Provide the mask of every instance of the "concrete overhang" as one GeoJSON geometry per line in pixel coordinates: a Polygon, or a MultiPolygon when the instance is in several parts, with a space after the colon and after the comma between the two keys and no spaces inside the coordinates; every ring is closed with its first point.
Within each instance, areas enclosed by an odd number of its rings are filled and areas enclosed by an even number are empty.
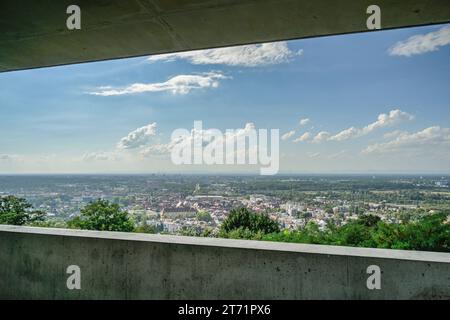
{"type": "Polygon", "coordinates": [[[367,31],[367,6],[375,4],[381,8],[381,28],[386,29],[450,22],[450,0],[314,0],[118,0],[1,0],[0,5],[0,72],[40,67],[128,57],[236,45],[367,31]],[[77,4],[81,10],[81,30],[67,30],[66,21],[69,16],[66,12],[68,5],[77,4]]]}

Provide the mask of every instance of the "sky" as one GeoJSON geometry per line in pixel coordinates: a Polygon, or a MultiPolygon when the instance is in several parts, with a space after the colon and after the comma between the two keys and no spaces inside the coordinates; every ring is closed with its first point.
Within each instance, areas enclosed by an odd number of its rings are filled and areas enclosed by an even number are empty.
{"type": "Polygon", "coordinates": [[[176,165],[171,161],[172,131],[182,128],[191,130],[197,120],[202,121],[204,130],[215,128],[224,132],[228,129],[280,129],[279,173],[450,173],[450,25],[431,26],[326,37],[114,60],[12,72],[0,73],[0,174],[29,173],[160,173],[165,172],[254,173],[257,165],[176,165]]]}

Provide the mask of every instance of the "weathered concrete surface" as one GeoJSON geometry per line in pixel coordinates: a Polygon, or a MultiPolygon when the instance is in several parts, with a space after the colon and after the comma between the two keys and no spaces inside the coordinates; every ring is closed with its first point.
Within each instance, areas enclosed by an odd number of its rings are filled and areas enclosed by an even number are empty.
{"type": "Polygon", "coordinates": [[[1,0],[0,5],[0,72],[30,68],[161,53],[262,42],[366,31],[367,9],[368,5],[377,4],[381,9],[382,29],[450,22],[450,0],[328,0],[126,0],[1,0]],[[66,25],[66,7],[76,3],[81,9],[81,30],[67,30],[66,25]]]}
{"type": "Polygon", "coordinates": [[[0,226],[0,298],[5,299],[326,299],[450,299],[450,254],[439,253],[372,249],[215,239],[150,235],[126,233],[85,231],[8,226],[0,226]],[[381,290],[368,290],[366,286],[367,277],[366,270],[369,265],[377,265],[382,269],[381,290]],[[66,268],[70,265],[78,265],[81,269],[81,290],[68,290],[66,286],[66,268]]]}

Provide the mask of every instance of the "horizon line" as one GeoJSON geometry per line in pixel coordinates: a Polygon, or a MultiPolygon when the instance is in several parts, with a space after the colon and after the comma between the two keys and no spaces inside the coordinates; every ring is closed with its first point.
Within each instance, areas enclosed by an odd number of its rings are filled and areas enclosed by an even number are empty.
{"type": "Polygon", "coordinates": [[[232,172],[228,173],[224,172],[210,173],[212,172],[103,172],[105,173],[97,172],[56,172],[58,173],[44,172],[4,173],[0,172],[0,176],[59,176],[63,175],[84,176],[102,175],[107,176],[119,175],[123,176],[128,175],[132,176],[141,175],[183,175],[190,176],[195,175],[228,176],[259,176],[263,177],[296,176],[321,175],[350,175],[369,176],[384,175],[427,176],[436,176],[440,175],[445,176],[450,176],[450,172],[372,172],[368,171],[366,172],[281,172],[274,175],[262,175],[258,173],[232,172]]]}

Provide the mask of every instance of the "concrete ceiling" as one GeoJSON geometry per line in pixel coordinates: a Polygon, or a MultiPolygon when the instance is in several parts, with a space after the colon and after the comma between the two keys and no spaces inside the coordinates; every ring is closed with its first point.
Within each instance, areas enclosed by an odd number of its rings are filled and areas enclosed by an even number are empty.
{"type": "Polygon", "coordinates": [[[262,42],[366,31],[367,7],[376,3],[381,9],[382,29],[450,22],[450,0],[251,0],[0,0],[0,71],[7,71],[117,58],[262,42]],[[81,9],[81,30],[67,30],[66,25],[66,7],[76,3],[81,9]]]}

